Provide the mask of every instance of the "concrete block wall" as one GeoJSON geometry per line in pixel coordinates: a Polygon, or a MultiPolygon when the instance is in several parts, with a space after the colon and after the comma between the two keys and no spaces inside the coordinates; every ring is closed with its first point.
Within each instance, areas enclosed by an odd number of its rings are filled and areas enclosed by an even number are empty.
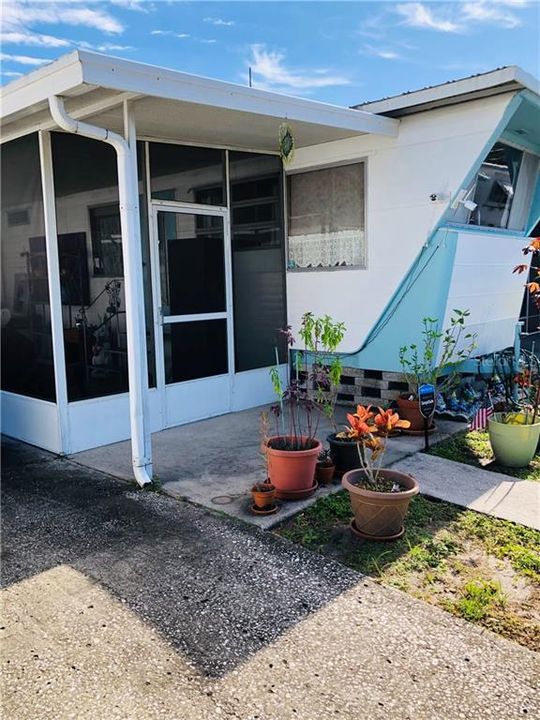
{"type": "Polygon", "coordinates": [[[402,373],[386,371],[357,369],[344,367],[342,371],[341,380],[337,393],[337,404],[354,406],[358,404],[367,404],[387,406],[401,394],[408,391],[408,385],[402,373]]]}

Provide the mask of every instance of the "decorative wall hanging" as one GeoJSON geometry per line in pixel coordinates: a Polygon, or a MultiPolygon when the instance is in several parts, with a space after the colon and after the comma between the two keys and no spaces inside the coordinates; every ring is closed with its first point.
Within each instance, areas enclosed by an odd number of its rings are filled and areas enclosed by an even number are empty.
{"type": "Polygon", "coordinates": [[[281,160],[285,166],[289,165],[292,161],[294,157],[295,145],[295,141],[292,128],[287,122],[283,122],[280,126],[279,131],[279,148],[281,160]]]}

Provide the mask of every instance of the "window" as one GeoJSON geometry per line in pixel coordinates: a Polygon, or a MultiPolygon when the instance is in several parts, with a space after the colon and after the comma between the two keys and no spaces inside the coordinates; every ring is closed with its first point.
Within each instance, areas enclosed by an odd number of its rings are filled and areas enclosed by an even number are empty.
{"type": "Polygon", "coordinates": [[[121,234],[119,205],[115,204],[90,209],[90,220],[92,239],[93,263],[93,270],[94,276],[115,277],[123,276],[122,241],[121,234]]]}
{"type": "Polygon", "coordinates": [[[500,228],[507,228],[508,226],[523,157],[522,151],[498,142],[492,149],[484,161],[477,176],[474,191],[471,195],[476,208],[470,212],[469,224],[500,228]]]}
{"type": "Polygon", "coordinates": [[[317,268],[366,267],[366,254],[364,208],[365,183],[364,162],[316,170],[290,175],[288,179],[289,235],[289,252],[288,269],[313,269],[317,268]]]}
{"type": "Polygon", "coordinates": [[[538,169],[538,158],[534,155],[498,141],[486,156],[472,184],[466,189],[461,191],[452,220],[457,223],[501,229],[523,230],[529,210],[532,193],[538,169]]]}

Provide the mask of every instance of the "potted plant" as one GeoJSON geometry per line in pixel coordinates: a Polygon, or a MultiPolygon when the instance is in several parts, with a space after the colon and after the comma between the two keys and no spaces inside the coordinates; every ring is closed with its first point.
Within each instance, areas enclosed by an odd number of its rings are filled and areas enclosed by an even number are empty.
{"type": "Polygon", "coordinates": [[[315,477],[318,483],[323,485],[327,485],[331,483],[333,479],[335,471],[335,466],[330,454],[330,450],[323,448],[319,454],[317,461],[316,468],[315,477]]]}
{"type": "MultiPolygon", "coordinates": [[[[268,460],[266,452],[262,452],[265,466],[265,480],[262,482],[255,482],[251,489],[251,495],[252,499],[251,510],[254,514],[261,515],[274,514],[278,509],[276,502],[276,490],[270,481],[268,475],[268,460]]],[[[260,420],[260,426],[263,448],[268,438],[268,429],[269,425],[267,412],[262,412],[260,420]]]]}
{"type": "Polygon", "coordinates": [[[497,462],[501,465],[508,467],[525,467],[530,463],[536,452],[540,435],[540,419],[539,415],[540,395],[540,377],[529,370],[524,370],[515,376],[514,380],[515,388],[512,398],[508,403],[507,409],[492,414],[488,420],[488,431],[490,443],[497,462]]]}
{"type": "MultiPolygon", "coordinates": [[[[277,363],[271,370],[271,379],[278,402],[272,409],[276,422],[276,434],[265,442],[270,482],[277,488],[277,496],[286,499],[298,498],[312,493],[316,487],[315,468],[322,445],[316,437],[321,413],[332,416],[335,391],[341,375],[341,363],[339,358],[333,354],[343,337],[345,330],[343,323],[335,322],[328,316],[317,318],[311,313],[305,313],[302,318],[300,333],[303,343],[303,350],[294,353],[294,366],[291,368],[291,353],[289,349],[289,379],[287,386],[283,386],[277,363]]],[[[295,343],[289,326],[282,331],[290,350],[295,343]]],[[[276,362],[278,355],[276,348],[276,362]]]]}
{"type": "MultiPolygon", "coordinates": [[[[536,357],[534,363],[529,363],[529,367],[515,374],[515,368],[508,375],[504,402],[488,420],[488,430],[490,443],[498,463],[508,467],[524,467],[530,463],[537,450],[540,433],[539,407],[540,401],[540,373],[536,357]]],[[[540,310],[540,277],[539,268],[534,262],[540,251],[540,236],[531,239],[527,246],[523,248],[523,255],[533,254],[533,260],[530,264],[518,264],[511,272],[519,274],[529,271],[529,278],[525,285],[529,292],[536,307],[540,310]]]]}
{"type": "Polygon", "coordinates": [[[351,526],[353,532],[364,539],[373,540],[392,540],[401,537],[404,531],[404,520],[407,513],[410,501],[419,491],[418,483],[413,477],[401,472],[381,467],[388,435],[397,428],[409,428],[409,421],[399,419],[399,415],[391,410],[382,411],[379,407],[377,413],[360,405],[356,414],[347,414],[349,425],[341,435],[350,440],[354,441],[361,467],[347,472],[342,479],[342,485],[349,493],[354,516],[351,526]]]}
{"type": "Polygon", "coordinates": [[[476,346],[476,335],[466,332],[465,321],[470,314],[468,310],[455,310],[450,319],[450,326],[443,331],[439,330],[439,320],[427,317],[423,319],[422,342],[421,346],[414,344],[401,347],[399,351],[399,359],[405,379],[409,387],[409,392],[401,395],[397,400],[399,415],[410,422],[409,433],[424,432],[424,419],[419,410],[418,391],[422,384],[434,385],[436,397],[454,388],[459,382],[459,368],[472,354],[476,346]]]}

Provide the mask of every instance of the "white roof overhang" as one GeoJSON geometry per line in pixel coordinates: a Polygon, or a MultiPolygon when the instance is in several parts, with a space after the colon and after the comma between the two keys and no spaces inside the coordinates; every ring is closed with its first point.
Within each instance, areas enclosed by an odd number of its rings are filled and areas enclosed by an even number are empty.
{"type": "Polygon", "coordinates": [[[517,66],[510,66],[500,69],[410,92],[378,100],[355,105],[353,108],[383,114],[389,117],[399,117],[411,114],[503,93],[512,92],[528,89],[536,94],[540,93],[540,88],[538,80],[517,66]]]}
{"type": "Polygon", "coordinates": [[[277,136],[279,124],[286,119],[293,126],[297,148],[368,133],[397,136],[399,121],[367,112],[256,89],[84,51],[76,51],[5,86],[0,93],[0,111],[2,139],[6,140],[40,129],[55,129],[48,107],[48,99],[52,94],[65,97],[67,111],[74,117],[117,131],[122,131],[124,100],[130,100],[133,105],[138,136],[171,139],[184,142],[272,151],[277,151],[277,136]]]}

